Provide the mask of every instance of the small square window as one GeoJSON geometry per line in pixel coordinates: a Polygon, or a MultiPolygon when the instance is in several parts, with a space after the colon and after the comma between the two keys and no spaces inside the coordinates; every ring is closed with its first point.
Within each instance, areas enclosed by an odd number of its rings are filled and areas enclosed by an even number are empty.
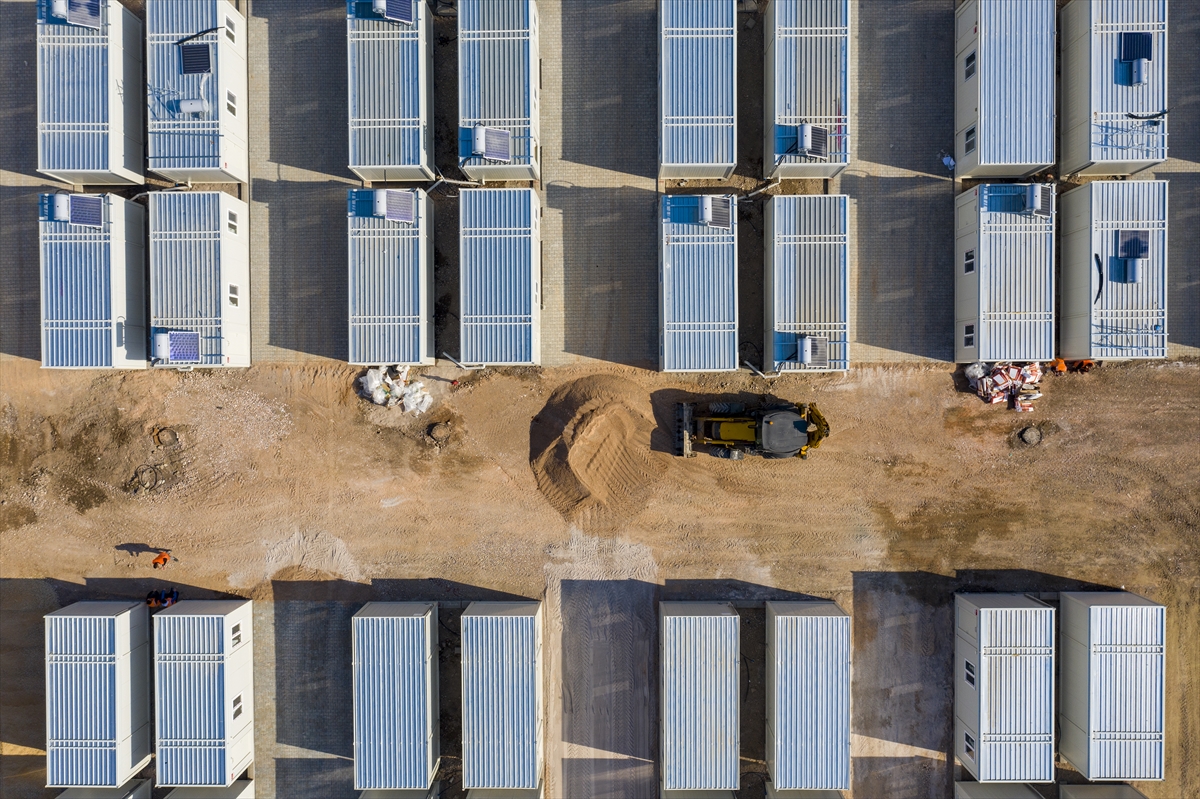
{"type": "Polygon", "coordinates": [[[235,307],[239,305],[239,287],[234,284],[229,284],[228,289],[228,300],[230,305],[235,307]]]}
{"type": "Polygon", "coordinates": [[[965,152],[970,153],[974,152],[976,147],[976,127],[972,126],[965,131],[965,152]]]}
{"type": "Polygon", "coordinates": [[[225,33],[228,40],[232,43],[236,43],[236,29],[234,21],[230,18],[226,16],[225,21],[225,33]]]}
{"type": "Polygon", "coordinates": [[[232,114],[237,115],[236,107],[237,99],[235,94],[231,91],[227,91],[227,110],[232,114]]]}
{"type": "Polygon", "coordinates": [[[233,646],[236,646],[240,644],[242,639],[241,636],[240,623],[233,626],[231,630],[232,642],[233,646]]]}
{"type": "Polygon", "coordinates": [[[965,667],[965,681],[974,688],[976,685],[975,665],[968,661],[964,661],[965,667]]]}
{"type": "Polygon", "coordinates": [[[239,717],[243,713],[242,700],[242,696],[239,695],[233,699],[233,712],[232,717],[235,719],[239,717]]]}
{"type": "Polygon", "coordinates": [[[965,75],[964,80],[970,80],[976,73],[976,52],[972,52],[966,56],[965,63],[965,75]]]}
{"type": "Polygon", "coordinates": [[[975,272],[975,250],[971,249],[966,251],[964,258],[964,274],[970,274],[975,272]]]}
{"type": "Polygon", "coordinates": [[[227,217],[227,225],[230,232],[234,234],[238,233],[238,216],[236,212],[229,211],[227,217]]]}
{"type": "Polygon", "coordinates": [[[971,348],[975,346],[975,324],[964,325],[964,331],[963,344],[964,348],[971,348]]]}
{"type": "Polygon", "coordinates": [[[974,737],[968,733],[964,733],[964,739],[965,753],[968,758],[975,760],[976,744],[974,737]]]}

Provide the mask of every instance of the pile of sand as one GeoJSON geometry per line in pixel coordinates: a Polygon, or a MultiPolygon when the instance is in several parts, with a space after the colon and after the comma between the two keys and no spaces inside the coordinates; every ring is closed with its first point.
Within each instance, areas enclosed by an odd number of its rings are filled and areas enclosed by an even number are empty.
{"type": "Polygon", "coordinates": [[[560,386],[534,421],[531,430],[531,466],[542,494],[569,521],[591,529],[616,527],[634,517],[646,505],[665,469],[668,456],[651,452],[650,439],[654,424],[647,392],[632,382],[611,375],[596,375],[560,386]]]}

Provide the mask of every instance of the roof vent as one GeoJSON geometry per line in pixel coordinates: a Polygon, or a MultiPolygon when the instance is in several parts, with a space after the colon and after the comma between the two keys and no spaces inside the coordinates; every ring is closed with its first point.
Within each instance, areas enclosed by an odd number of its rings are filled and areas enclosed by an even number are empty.
{"type": "Polygon", "coordinates": [[[211,73],[211,63],[210,46],[206,44],[186,44],[179,46],[181,58],[181,68],[183,74],[204,74],[211,73]]]}
{"type": "Polygon", "coordinates": [[[805,155],[812,158],[823,159],[828,159],[828,129],[806,123],[797,127],[798,150],[805,155]]]}
{"type": "Polygon", "coordinates": [[[69,224],[99,228],[103,227],[103,201],[100,196],[78,195],[69,195],[69,224]]]}
{"type": "Polygon", "coordinates": [[[472,131],[472,154],[493,161],[507,163],[512,162],[512,137],[510,131],[480,125],[476,125],[472,131]]]}
{"type": "Polygon", "coordinates": [[[713,196],[707,195],[700,198],[700,221],[706,226],[727,230],[732,228],[732,198],[727,196],[713,196]]]}
{"type": "Polygon", "coordinates": [[[193,331],[156,331],[153,336],[152,349],[152,356],[156,361],[180,363],[200,363],[200,333],[193,331]]]}
{"type": "Polygon", "coordinates": [[[389,20],[411,25],[415,20],[415,10],[413,0],[373,0],[373,11],[389,20]]]}
{"type": "Polygon", "coordinates": [[[811,368],[829,368],[829,341],[827,337],[817,337],[804,335],[797,340],[797,358],[799,362],[811,368]]]}
{"type": "Polygon", "coordinates": [[[64,19],[70,24],[97,29],[101,28],[100,0],[52,0],[50,7],[50,15],[60,19],[64,19]]]}
{"type": "Polygon", "coordinates": [[[1025,202],[1025,208],[1027,212],[1033,215],[1047,218],[1051,217],[1054,207],[1054,187],[1050,184],[1031,184],[1026,187],[1025,202]]]}
{"type": "Polygon", "coordinates": [[[374,190],[373,216],[385,218],[390,221],[412,225],[415,221],[415,196],[413,192],[405,190],[374,190]]]}
{"type": "Polygon", "coordinates": [[[1149,243],[1150,230],[1119,230],[1117,234],[1118,244],[1118,256],[1122,263],[1124,273],[1122,282],[1129,283],[1140,283],[1143,271],[1148,267],[1149,243]]]}

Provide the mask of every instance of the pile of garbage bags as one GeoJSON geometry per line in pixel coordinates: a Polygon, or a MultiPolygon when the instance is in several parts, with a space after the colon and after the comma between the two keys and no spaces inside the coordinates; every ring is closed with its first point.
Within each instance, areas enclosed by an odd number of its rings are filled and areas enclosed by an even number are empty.
{"type": "Polygon", "coordinates": [[[1036,362],[1023,365],[1001,362],[989,367],[985,362],[979,361],[967,367],[965,373],[971,387],[983,401],[993,405],[1008,402],[1011,409],[1020,412],[1028,412],[1033,410],[1033,401],[1042,396],[1038,386],[1043,376],[1042,366],[1036,362]]]}
{"type": "Polygon", "coordinates": [[[408,382],[409,367],[386,367],[370,368],[359,380],[359,395],[377,405],[388,407],[401,407],[404,412],[411,412],[415,415],[419,415],[430,409],[433,400],[421,381],[408,382]]]}

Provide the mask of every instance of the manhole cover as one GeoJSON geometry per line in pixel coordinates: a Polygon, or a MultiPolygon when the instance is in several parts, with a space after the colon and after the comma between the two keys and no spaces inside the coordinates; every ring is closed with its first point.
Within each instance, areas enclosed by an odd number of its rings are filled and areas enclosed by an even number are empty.
{"type": "Polygon", "coordinates": [[[161,481],[160,475],[156,467],[144,464],[138,467],[135,471],[135,479],[138,487],[147,491],[153,490],[161,481]]]}
{"type": "Polygon", "coordinates": [[[1018,435],[1020,439],[1025,445],[1032,446],[1039,444],[1042,440],[1043,435],[1041,430],[1035,426],[1029,426],[1022,429],[1018,435]]]}
{"type": "Polygon", "coordinates": [[[156,435],[156,439],[159,446],[166,447],[175,446],[178,442],[178,435],[172,428],[165,427],[159,429],[156,435]]]}
{"type": "Polygon", "coordinates": [[[451,434],[451,428],[449,424],[444,422],[439,422],[431,425],[427,431],[428,437],[438,444],[443,444],[447,442],[451,434]]]}

